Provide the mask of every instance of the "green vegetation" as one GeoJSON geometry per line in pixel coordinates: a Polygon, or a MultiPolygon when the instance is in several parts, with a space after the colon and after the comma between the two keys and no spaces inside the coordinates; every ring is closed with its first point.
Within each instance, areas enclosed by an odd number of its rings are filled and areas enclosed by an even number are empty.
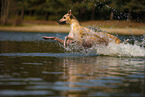
{"type": "Polygon", "coordinates": [[[0,3],[0,24],[3,25],[7,24],[18,25],[22,24],[23,20],[56,20],[62,17],[67,11],[71,9],[73,13],[80,21],[97,20],[124,20],[141,22],[145,22],[145,16],[144,18],[145,13],[144,8],[145,10],[145,0],[1,0],[0,3]]]}

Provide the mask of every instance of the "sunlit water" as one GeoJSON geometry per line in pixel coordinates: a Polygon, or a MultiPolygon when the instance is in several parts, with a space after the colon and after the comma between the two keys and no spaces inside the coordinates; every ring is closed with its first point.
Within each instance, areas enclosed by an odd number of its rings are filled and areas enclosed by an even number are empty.
{"type": "Polygon", "coordinates": [[[123,41],[127,39],[132,39],[132,41],[126,44],[110,44],[106,47],[95,47],[87,49],[83,49],[79,50],[76,48],[68,48],[64,49],[62,45],[54,41],[50,40],[43,40],[40,36],[55,36],[63,39],[68,34],[58,33],[39,33],[17,32],[0,32],[0,97],[46,97],[50,96],[65,97],[102,97],[145,97],[145,59],[144,36],[117,36],[123,41]]]}

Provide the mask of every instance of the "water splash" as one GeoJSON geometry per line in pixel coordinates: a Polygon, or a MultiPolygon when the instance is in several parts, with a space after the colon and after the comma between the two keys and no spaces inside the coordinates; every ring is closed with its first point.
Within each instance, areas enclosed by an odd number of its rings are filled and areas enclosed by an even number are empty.
{"type": "MultiPolygon", "coordinates": [[[[83,53],[87,55],[92,54],[96,54],[96,53],[100,55],[116,56],[118,56],[123,57],[121,56],[128,57],[145,57],[145,36],[144,34],[143,39],[140,40],[142,41],[135,40],[131,40],[133,41],[132,43],[128,42],[129,43],[123,43],[117,44],[113,42],[108,44],[107,46],[100,45],[94,44],[93,47],[89,48],[82,47],[78,45],[74,44],[72,44],[66,48],[65,49],[70,52],[74,52],[77,53],[75,52],[83,53]]],[[[89,33],[95,33],[96,30],[97,32],[97,29],[93,30],[92,28],[90,32],[86,32],[89,33]]]]}
{"type": "Polygon", "coordinates": [[[111,43],[107,46],[96,45],[90,48],[86,48],[75,45],[72,45],[66,48],[65,49],[70,52],[75,53],[77,52],[82,53],[87,55],[92,54],[106,55],[111,56],[127,57],[145,57],[145,48],[143,47],[141,47],[135,44],[134,45],[130,44],[125,44],[123,43],[119,44],[111,43]]]}
{"type": "Polygon", "coordinates": [[[130,44],[123,44],[125,43],[117,44],[111,43],[106,47],[101,48],[103,47],[101,47],[97,48],[97,53],[100,54],[114,56],[121,56],[136,57],[145,57],[145,48],[143,47],[141,47],[135,44],[134,45],[130,44]]]}

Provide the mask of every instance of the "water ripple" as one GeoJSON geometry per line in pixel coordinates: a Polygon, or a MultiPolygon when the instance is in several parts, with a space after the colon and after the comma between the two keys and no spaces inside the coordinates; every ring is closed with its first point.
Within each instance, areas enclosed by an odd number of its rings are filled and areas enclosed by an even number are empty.
{"type": "Polygon", "coordinates": [[[51,95],[54,93],[52,91],[44,90],[1,90],[0,93],[1,96],[24,96],[31,95],[32,96],[37,95],[35,96],[42,95],[51,95]]]}
{"type": "Polygon", "coordinates": [[[16,56],[14,57],[18,56],[21,57],[26,56],[37,57],[35,56],[42,57],[73,57],[86,56],[96,56],[99,54],[89,54],[89,55],[78,53],[0,53],[0,56],[16,56]]]}

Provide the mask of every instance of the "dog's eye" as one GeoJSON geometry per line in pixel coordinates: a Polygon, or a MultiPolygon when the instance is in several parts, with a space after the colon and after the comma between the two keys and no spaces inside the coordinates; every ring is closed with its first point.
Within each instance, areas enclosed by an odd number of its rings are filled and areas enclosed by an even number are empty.
{"type": "Polygon", "coordinates": [[[66,19],[66,17],[63,18],[66,19]]]}

